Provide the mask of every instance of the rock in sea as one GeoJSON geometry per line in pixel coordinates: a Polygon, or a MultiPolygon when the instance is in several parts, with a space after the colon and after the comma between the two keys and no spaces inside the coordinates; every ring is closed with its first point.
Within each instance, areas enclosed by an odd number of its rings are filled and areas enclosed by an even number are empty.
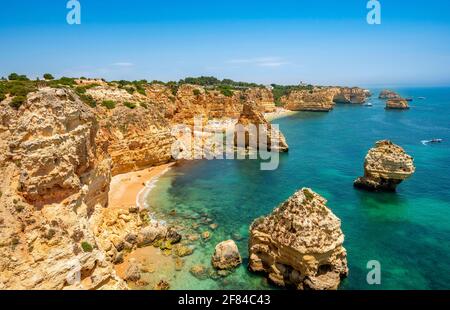
{"type": "Polygon", "coordinates": [[[355,187],[371,191],[395,191],[397,186],[404,180],[412,176],[415,171],[415,167],[413,162],[413,158],[404,151],[404,149],[388,140],[377,141],[374,148],[370,149],[365,159],[364,168],[364,176],[357,178],[354,182],[355,187]]]}
{"type": "Polygon", "coordinates": [[[228,240],[220,243],[216,245],[214,254],[211,261],[214,268],[221,270],[227,270],[235,268],[242,263],[242,259],[239,252],[238,248],[236,244],[233,240],[228,240]]]}
{"type": "Polygon", "coordinates": [[[343,246],[344,236],[340,226],[341,222],[326,205],[327,200],[317,194],[310,189],[304,188],[298,191],[278,207],[270,215],[256,219],[250,227],[249,252],[249,269],[254,272],[262,272],[266,274],[271,282],[280,286],[293,287],[300,290],[305,289],[324,290],[337,289],[341,279],[347,276],[348,272],[346,251],[343,246]]]}

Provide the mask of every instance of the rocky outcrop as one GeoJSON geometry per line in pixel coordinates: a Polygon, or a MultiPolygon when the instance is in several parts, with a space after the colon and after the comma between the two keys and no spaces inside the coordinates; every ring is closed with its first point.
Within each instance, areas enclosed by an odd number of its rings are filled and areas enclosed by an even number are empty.
{"type": "Polygon", "coordinates": [[[289,148],[286,142],[286,140],[282,133],[274,128],[264,117],[262,113],[256,108],[254,104],[249,103],[245,103],[241,114],[235,128],[235,146],[239,147],[248,148],[256,145],[257,150],[259,147],[259,138],[265,136],[267,146],[267,150],[271,150],[281,152],[287,152],[289,148]],[[272,137],[272,133],[274,132],[277,137],[272,137]],[[256,130],[252,130],[251,125],[253,125],[256,130]],[[239,137],[243,137],[242,141],[239,137]]]}
{"type": "Polygon", "coordinates": [[[239,252],[238,248],[236,244],[233,240],[228,240],[220,243],[216,245],[214,254],[213,254],[211,262],[214,268],[221,270],[227,270],[234,269],[242,263],[242,259],[239,252]]]}
{"type": "Polygon", "coordinates": [[[109,187],[111,162],[104,149],[95,143],[98,126],[95,115],[91,108],[82,103],[71,90],[44,88],[35,93],[29,94],[27,100],[17,111],[6,105],[0,107],[0,119],[5,120],[0,129],[0,145],[2,157],[0,172],[3,177],[0,183],[0,217],[2,221],[0,228],[0,287],[11,289],[123,289],[128,286],[117,276],[112,266],[105,258],[104,252],[98,248],[95,236],[90,226],[101,214],[107,203],[109,187]]]}
{"type": "Polygon", "coordinates": [[[307,111],[328,112],[334,108],[334,99],[339,90],[335,88],[322,88],[324,89],[304,90],[295,90],[291,92],[288,96],[283,96],[280,100],[282,103],[284,108],[293,111],[307,111]]]}
{"type": "Polygon", "coordinates": [[[386,109],[409,109],[409,105],[406,99],[400,98],[398,99],[390,99],[386,101],[386,109]]]}
{"type": "Polygon", "coordinates": [[[267,88],[258,88],[249,88],[244,91],[245,101],[247,102],[251,102],[255,103],[259,111],[263,113],[268,113],[276,111],[276,108],[272,91],[267,88]]]}
{"type": "Polygon", "coordinates": [[[362,104],[366,102],[367,98],[371,96],[370,91],[357,87],[350,88],[348,87],[340,87],[338,91],[335,95],[333,99],[334,103],[355,104],[362,104]]]}
{"type": "Polygon", "coordinates": [[[266,273],[270,281],[277,285],[293,287],[297,289],[312,289],[316,290],[331,289],[337,289],[341,279],[348,274],[346,251],[343,246],[344,236],[340,227],[340,220],[327,208],[325,199],[308,188],[303,188],[297,192],[273,211],[270,215],[255,220],[250,227],[249,252],[249,269],[254,272],[266,273]]]}
{"type": "Polygon", "coordinates": [[[375,147],[370,149],[365,159],[364,168],[364,176],[355,180],[354,185],[355,187],[373,191],[395,191],[397,186],[404,180],[412,176],[415,171],[415,167],[413,162],[413,158],[406,153],[403,148],[387,140],[386,140],[376,142],[375,147]]]}
{"type": "Polygon", "coordinates": [[[390,99],[397,99],[401,98],[401,96],[395,92],[390,90],[382,90],[379,95],[379,99],[385,99],[383,100],[390,99]]]}

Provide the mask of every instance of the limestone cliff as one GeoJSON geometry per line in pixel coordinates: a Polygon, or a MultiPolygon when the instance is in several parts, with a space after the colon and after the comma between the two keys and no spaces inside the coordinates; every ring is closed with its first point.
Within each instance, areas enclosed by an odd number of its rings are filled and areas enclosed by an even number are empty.
{"type": "Polygon", "coordinates": [[[355,180],[354,185],[356,187],[372,191],[395,191],[397,186],[404,180],[412,176],[415,171],[415,167],[413,162],[413,158],[406,153],[403,148],[387,140],[386,140],[376,142],[375,147],[370,149],[365,159],[364,168],[364,176],[355,180]]]}
{"type": "Polygon", "coordinates": [[[366,102],[367,98],[371,96],[370,92],[367,90],[357,87],[351,87],[353,88],[345,87],[340,87],[338,91],[332,100],[336,103],[355,104],[362,104],[366,102]]]}
{"type": "Polygon", "coordinates": [[[397,99],[401,98],[401,96],[395,92],[390,90],[382,90],[379,95],[379,99],[397,99]]]}
{"type": "Polygon", "coordinates": [[[263,115],[253,103],[244,103],[243,110],[236,125],[235,134],[235,146],[248,148],[253,140],[258,149],[259,147],[260,135],[266,135],[267,150],[272,150],[282,152],[287,152],[289,148],[283,134],[277,130],[265,119],[263,115]],[[273,141],[272,131],[278,135],[278,141],[273,141]],[[243,145],[239,144],[241,142],[238,138],[239,135],[244,137],[243,145]],[[250,125],[255,125],[256,130],[251,130],[250,125]],[[261,129],[259,125],[264,125],[261,129]],[[263,130],[264,133],[260,132],[263,130]]]}
{"type": "Polygon", "coordinates": [[[0,288],[17,289],[62,289],[73,288],[96,289],[122,289],[127,287],[123,281],[117,277],[111,265],[106,261],[103,253],[96,245],[95,237],[89,226],[107,203],[110,178],[110,160],[103,148],[97,147],[95,142],[98,126],[95,115],[91,108],[82,103],[71,90],[45,88],[29,95],[25,103],[16,111],[5,104],[1,105],[0,112],[2,123],[0,130],[0,145],[2,157],[0,171],[3,177],[0,186],[0,288]]]}
{"type": "Polygon", "coordinates": [[[309,111],[328,112],[334,108],[334,99],[339,90],[335,88],[324,88],[320,89],[318,88],[313,90],[295,90],[290,92],[288,96],[283,96],[280,100],[285,108],[289,110],[296,111],[309,111]]]}
{"type": "Polygon", "coordinates": [[[348,274],[346,251],[343,246],[344,236],[340,227],[340,220],[327,208],[325,199],[308,188],[303,188],[297,192],[273,211],[270,215],[255,220],[250,227],[249,252],[249,269],[254,272],[266,273],[270,281],[279,286],[289,286],[298,289],[337,289],[341,279],[348,274]]]}

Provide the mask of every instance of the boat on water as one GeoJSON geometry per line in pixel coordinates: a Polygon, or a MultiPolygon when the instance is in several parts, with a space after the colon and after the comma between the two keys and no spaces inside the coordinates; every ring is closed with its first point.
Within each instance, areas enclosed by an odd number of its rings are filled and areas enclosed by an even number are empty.
{"type": "Polygon", "coordinates": [[[374,105],[372,103],[368,102],[369,103],[365,103],[364,106],[372,107],[374,105]]]}
{"type": "Polygon", "coordinates": [[[423,145],[426,145],[436,143],[442,143],[443,141],[443,139],[432,139],[430,140],[423,140],[421,141],[423,145]]]}
{"type": "Polygon", "coordinates": [[[418,99],[422,100],[426,99],[426,97],[418,97],[418,99]]]}
{"type": "Polygon", "coordinates": [[[409,97],[408,98],[404,98],[405,100],[409,102],[413,101],[413,98],[409,97]]]}

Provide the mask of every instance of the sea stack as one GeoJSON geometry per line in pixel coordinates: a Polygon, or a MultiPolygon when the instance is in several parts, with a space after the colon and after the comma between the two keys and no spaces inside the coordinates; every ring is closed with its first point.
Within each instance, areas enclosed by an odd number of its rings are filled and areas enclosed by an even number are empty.
{"type": "Polygon", "coordinates": [[[258,109],[255,104],[250,102],[248,103],[244,103],[242,112],[236,125],[241,125],[236,127],[235,134],[235,146],[249,148],[254,140],[255,145],[259,148],[260,125],[264,125],[267,136],[267,148],[269,151],[288,152],[289,147],[283,134],[279,131],[274,129],[270,123],[265,119],[263,114],[258,109]],[[277,142],[272,136],[273,131],[277,133],[278,137],[277,142]],[[255,131],[250,130],[250,125],[255,125],[257,130],[255,131]],[[238,136],[244,137],[244,141],[239,141],[238,136]]]}
{"type": "Polygon", "coordinates": [[[262,272],[266,274],[271,282],[282,287],[291,287],[301,290],[305,289],[322,290],[332,290],[337,289],[342,278],[346,277],[348,273],[346,251],[343,246],[344,235],[341,229],[341,222],[326,205],[327,200],[306,187],[297,192],[275,209],[270,215],[256,219],[250,227],[249,252],[249,269],[254,272],[262,272]]]}
{"type": "Polygon", "coordinates": [[[382,90],[379,95],[379,99],[384,99],[382,100],[391,99],[400,99],[401,97],[400,95],[393,91],[389,90],[382,90]]]}
{"type": "Polygon", "coordinates": [[[364,168],[364,176],[357,178],[354,182],[355,187],[371,191],[387,191],[394,192],[399,184],[404,180],[412,176],[415,171],[415,167],[413,162],[413,158],[406,153],[403,148],[387,140],[385,140],[376,142],[375,147],[370,149],[365,159],[364,168]]]}
{"type": "Polygon", "coordinates": [[[340,87],[338,93],[334,96],[333,100],[335,103],[354,104],[362,104],[366,102],[367,98],[371,96],[370,90],[366,90],[358,87],[340,87]]]}
{"type": "Polygon", "coordinates": [[[390,99],[386,101],[386,109],[401,109],[399,110],[409,109],[408,101],[406,99],[400,98],[396,98],[398,99],[390,99]]]}

